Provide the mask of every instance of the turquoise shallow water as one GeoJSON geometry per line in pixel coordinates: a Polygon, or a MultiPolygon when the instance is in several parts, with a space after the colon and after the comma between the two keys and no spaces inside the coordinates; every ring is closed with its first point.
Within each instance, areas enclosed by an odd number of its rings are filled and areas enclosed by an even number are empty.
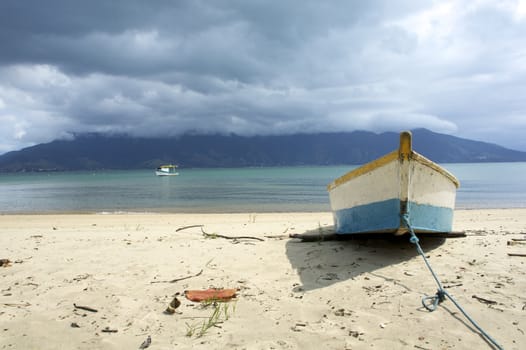
{"type": "MultiPolygon", "coordinates": [[[[157,177],[152,170],[76,172],[0,174],[0,213],[71,212],[116,212],[120,211],[149,212],[243,212],[330,211],[326,184],[355,167],[349,166],[330,166],[324,167],[286,167],[264,168],[208,169],[180,169],[178,177],[157,177]]],[[[457,208],[503,208],[526,207],[526,163],[479,163],[475,164],[444,164],[443,166],[460,179],[461,187],[457,193],[457,208]]]]}

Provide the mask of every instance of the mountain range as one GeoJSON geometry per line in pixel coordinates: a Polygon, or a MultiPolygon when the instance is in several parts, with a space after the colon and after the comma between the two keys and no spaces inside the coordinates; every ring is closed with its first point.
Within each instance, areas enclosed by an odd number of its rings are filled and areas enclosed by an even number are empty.
{"type": "MultiPolygon", "coordinates": [[[[364,131],[347,132],[264,136],[214,135],[196,135],[190,134],[167,138],[140,138],[123,135],[81,134],[70,140],[58,140],[25,148],[21,150],[9,152],[0,156],[0,172],[89,170],[104,169],[130,169],[153,168],[166,163],[175,163],[182,167],[240,167],[363,164],[398,148],[399,134],[394,132],[376,133],[364,131]]],[[[413,130],[413,148],[421,154],[439,163],[480,162],[505,162],[526,161],[526,152],[512,150],[490,143],[470,140],[433,132],[426,129],[413,130]]]]}

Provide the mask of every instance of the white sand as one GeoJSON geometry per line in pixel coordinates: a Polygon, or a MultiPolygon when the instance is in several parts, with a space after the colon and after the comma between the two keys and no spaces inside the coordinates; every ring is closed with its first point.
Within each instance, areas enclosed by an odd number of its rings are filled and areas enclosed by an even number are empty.
{"type": "MultiPolygon", "coordinates": [[[[273,214],[130,214],[6,215],[0,216],[0,258],[12,260],[11,266],[0,268],[0,349],[137,349],[149,334],[153,340],[149,349],[372,349],[479,349],[490,348],[448,299],[436,311],[430,312],[421,307],[421,296],[434,294],[438,288],[411,243],[380,240],[301,243],[287,237],[289,233],[313,232],[333,225],[330,213],[277,213],[273,214]],[[209,329],[199,338],[196,333],[214,310],[178,297],[182,304],[172,316],[163,313],[175,294],[188,289],[205,289],[210,287],[239,288],[237,300],[226,303],[229,318],[209,329]],[[205,238],[198,227],[175,232],[177,228],[202,223],[206,232],[232,236],[256,236],[265,241],[215,239],[205,238]],[[201,275],[173,283],[154,283],[198,274],[202,269],[201,275]],[[96,313],[74,308],[73,303],[98,309],[96,313]],[[118,332],[102,332],[107,327],[118,332]],[[193,328],[194,335],[186,335],[193,328]]],[[[420,240],[430,262],[447,289],[476,321],[506,349],[526,349],[526,258],[507,253],[526,253],[526,242],[507,243],[513,239],[526,238],[526,209],[468,210],[455,212],[455,230],[467,232],[466,238],[420,240]],[[475,299],[473,295],[495,302],[490,305],[475,299]]]]}

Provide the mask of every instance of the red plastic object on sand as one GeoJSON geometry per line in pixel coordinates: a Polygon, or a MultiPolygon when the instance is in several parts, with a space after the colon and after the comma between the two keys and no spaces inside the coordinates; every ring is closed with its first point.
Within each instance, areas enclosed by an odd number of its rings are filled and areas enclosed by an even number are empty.
{"type": "Polygon", "coordinates": [[[186,298],[190,300],[195,302],[208,301],[227,301],[231,299],[236,296],[237,289],[208,289],[206,290],[189,290],[185,291],[186,298]]]}

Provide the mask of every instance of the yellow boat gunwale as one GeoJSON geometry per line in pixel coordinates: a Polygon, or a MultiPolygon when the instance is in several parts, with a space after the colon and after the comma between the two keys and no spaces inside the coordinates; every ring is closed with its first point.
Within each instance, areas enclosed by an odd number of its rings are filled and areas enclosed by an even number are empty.
{"type": "Polygon", "coordinates": [[[339,186],[353,179],[363,175],[383,166],[398,158],[399,156],[398,150],[387,154],[377,159],[351,171],[336,179],[327,186],[327,190],[330,191],[339,186]]]}
{"type": "Polygon", "coordinates": [[[330,191],[343,184],[353,179],[363,175],[383,166],[397,159],[401,161],[406,160],[413,160],[434,170],[446,177],[459,189],[460,184],[459,180],[451,173],[432,161],[420,154],[412,150],[411,139],[411,133],[407,131],[400,134],[400,144],[399,149],[389,153],[377,159],[365,164],[358,168],[351,171],[336,179],[327,186],[327,190],[330,191]]]}

